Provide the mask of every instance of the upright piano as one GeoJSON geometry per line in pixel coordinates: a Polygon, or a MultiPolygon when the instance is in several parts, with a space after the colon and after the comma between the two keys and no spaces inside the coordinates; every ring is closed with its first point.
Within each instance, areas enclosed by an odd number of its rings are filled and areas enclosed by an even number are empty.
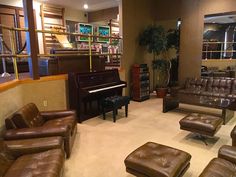
{"type": "Polygon", "coordinates": [[[126,82],[120,80],[119,74],[117,69],[112,70],[108,70],[95,72],[81,73],[69,73],[68,77],[69,95],[69,99],[70,109],[76,109],[77,113],[78,122],[80,123],[83,121],[96,116],[100,114],[100,103],[103,98],[116,95],[122,95],[122,89],[127,86],[126,82]]]}

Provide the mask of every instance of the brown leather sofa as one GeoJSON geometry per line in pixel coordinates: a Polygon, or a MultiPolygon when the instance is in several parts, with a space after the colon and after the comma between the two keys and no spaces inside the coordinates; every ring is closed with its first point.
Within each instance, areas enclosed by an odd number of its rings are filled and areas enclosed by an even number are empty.
{"type": "Polygon", "coordinates": [[[71,152],[75,137],[77,132],[77,128],[76,115],[75,111],[69,110],[57,111],[39,112],[37,106],[33,103],[29,103],[17,111],[9,118],[5,119],[6,131],[4,134],[4,140],[15,140],[20,139],[37,138],[59,136],[63,137],[64,143],[64,148],[68,158],[70,157],[71,152]]]}
{"type": "Polygon", "coordinates": [[[191,94],[203,96],[209,96],[227,98],[232,99],[236,98],[236,80],[233,78],[219,78],[207,77],[204,77],[200,78],[191,78],[186,80],[185,85],[181,88],[179,88],[171,91],[176,92],[171,95],[184,94],[191,94]]]}
{"type": "Polygon", "coordinates": [[[59,148],[60,149],[53,149],[46,151],[30,154],[29,154],[25,151],[19,151],[18,150],[19,154],[13,153],[11,153],[11,149],[9,149],[7,145],[2,141],[0,141],[0,176],[3,177],[19,177],[34,176],[61,177],[63,173],[63,169],[65,158],[65,154],[63,150],[59,148]]]}
{"type": "Polygon", "coordinates": [[[236,147],[227,145],[223,145],[219,150],[218,152],[218,156],[217,158],[213,158],[205,168],[199,177],[226,177],[235,176],[236,172],[236,167],[235,169],[236,163],[236,147]]]}

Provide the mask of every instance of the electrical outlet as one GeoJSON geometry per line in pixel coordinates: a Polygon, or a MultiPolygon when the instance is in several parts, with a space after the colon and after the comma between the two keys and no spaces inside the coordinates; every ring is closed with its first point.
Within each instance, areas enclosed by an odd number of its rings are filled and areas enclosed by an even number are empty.
{"type": "Polygon", "coordinates": [[[44,100],[43,102],[43,106],[46,107],[47,107],[48,103],[47,100],[44,100]]]}

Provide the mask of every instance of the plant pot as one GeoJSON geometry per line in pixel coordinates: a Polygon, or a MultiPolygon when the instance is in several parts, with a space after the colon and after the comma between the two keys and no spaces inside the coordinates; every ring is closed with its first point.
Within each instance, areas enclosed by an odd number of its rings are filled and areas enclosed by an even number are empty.
{"type": "Polygon", "coordinates": [[[167,94],[168,88],[156,88],[156,94],[158,98],[164,98],[167,94]]]}

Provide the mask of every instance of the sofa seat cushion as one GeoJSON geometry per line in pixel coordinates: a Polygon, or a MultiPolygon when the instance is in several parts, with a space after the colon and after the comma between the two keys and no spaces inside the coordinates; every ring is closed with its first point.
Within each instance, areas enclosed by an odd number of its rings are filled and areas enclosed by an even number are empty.
{"type": "Polygon", "coordinates": [[[129,154],[125,160],[126,170],[134,175],[133,171],[137,176],[160,177],[178,177],[182,175],[186,170],[189,167],[191,156],[189,153],[170,147],[163,145],[151,142],[149,142],[145,144],[138,148],[130,154],[129,154]]]}
{"type": "Polygon", "coordinates": [[[179,92],[177,93],[184,94],[194,94],[199,95],[201,92],[199,90],[187,89],[182,89],[184,90],[179,90],[179,92]]]}
{"type": "Polygon", "coordinates": [[[8,170],[4,177],[15,177],[17,174],[17,177],[37,177],[41,176],[46,177],[59,177],[61,176],[64,163],[64,157],[65,159],[64,151],[60,149],[54,149],[52,150],[46,151],[41,153],[25,155],[18,158],[12,165],[8,170]]]}
{"type": "Polygon", "coordinates": [[[236,99],[236,94],[229,94],[226,96],[230,99],[236,99]]]}
{"type": "Polygon", "coordinates": [[[203,135],[214,136],[221,126],[223,122],[222,118],[214,116],[203,114],[195,113],[191,113],[179,121],[180,127],[181,129],[193,132],[198,133],[203,135]]]}
{"type": "Polygon", "coordinates": [[[213,159],[212,159],[200,175],[199,177],[232,177],[236,176],[236,168],[235,164],[232,163],[226,160],[219,158],[215,158],[213,159]]]}
{"type": "Polygon", "coordinates": [[[205,91],[200,93],[202,96],[210,96],[217,97],[226,98],[228,94],[227,93],[213,92],[208,91],[205,91]]]}
{"type": "Polygon", "coordinates": [[[45,122],[43,126],[45,127],[46,126],[62,126],[60,125],[64,126],[66,125],[70,127],[71,130],[72,128],[72,133],[74,129],[77,125],[76,118],[75,120],[74,116],[68,116],[66,117],[55,119],[50,120],[46,122],[45,122]]]}

